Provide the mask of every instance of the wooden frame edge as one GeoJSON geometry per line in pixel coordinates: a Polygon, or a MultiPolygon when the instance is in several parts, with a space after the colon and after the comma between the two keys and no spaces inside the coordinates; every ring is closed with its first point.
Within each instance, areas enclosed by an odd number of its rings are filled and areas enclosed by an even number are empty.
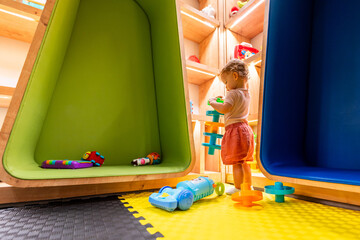
{"type": "Polygon", "coordinates": [[[190,101],[188,85],[187,73],[186,64],[185,50],[183,32],[182,22],[181,15],[181,1],[179,0],[175,0],[177,15],[177,19],[178,33],[180,49],[181,56],[181,60],[183,76],[184,91],[185,97],[188,129],[190,145],[191,155],[191,162],[188,168],[184,171],[184,175],[186,175],[192,171],[195,165],[196,157],[194,138],[192,128],[192,118],[190,106],[190,101]]]}
{"type": "Polygon", "coordinates": [[[0,204],[4,204],[24,202],[40,201],[52,199],[60,199],[76,197],[100,195],[103,194],[109,194],[125,192],[149,190],[150,189],[158,189],[164,186],[168,186],[175,187],[178,182],[193,179],[200,176],[208,176],[216,182],[221,181],[221,178],[219,174],[207,173],[209,174],[191,174],[178,178],[172,178],[156,180],[139,181],[116,183],[95,184],[83,185],[56,186],[46,187],[22,188],[13,187],[5,183],[0,183],[0,204]]]}
{"type": "Polygon", "coordinates": [[[32,42],[28,53],[13,96],[0,133],[0,155],[1,159],[0,164],[0,172],[1,180],[7,183],[12,184],[17,184],[18,180],[9,174],[5,169],[3,163],[3,158],[5,150],[7,144],[17,115],[21,104],[22,99],[24,95],[31,73],[36,60],[38,52],[41,46],[43,37],[44,37],[48,23],[50,19],[53,8],[55,4],[56,0],[48,0],[43,11],[39,22],[32,42]]]}
{"type": "MultiPolygon", "coordinates": [[[[37,29],[21,74],[11,103],[7,114],[5,118],[4,124],[0,133],[0,154],[1,158],[0,165],[0,172],[1,180],[10,185],[18,187],[45,187],[60,186],[83,185],[92,184],[115,183],[139,181],[152,180],[183,177],[190,173],[194,166],[196,157],[195,152],[192,130],[190,107],[186,104],[186,110],[187,114],[188,128],[191,152],[191,163],[184,171],[176,173],[153,174],[141,175],[135,175],[112,177],[77,178],[56,179],[36,180],[27,180],[16,178],[10,175],[5,169],[2,161],[7,143],[24,95],[27,85],[30,76],[39,51],[41,46],[42,41],[55,4],[56,0],[48,0],[46,4],[37,29]]],[[[178,31],[181,54],[181,62],[182,66],[185,96],[186,103],[189,102],[189,96],[187,83],[186,66],[184,47],[182,37],[182,29],[180,7],[177,0],[174,0],[176,5],[176,9],[178,25],[178,31]]]]}
{"type": "Polygon", "coordinates": [[[271,0],[266,0],[265,4],[264,29],[263,34],[262,61],[261,78],[260,82],[259,103],[259,113],[258,130],[257,145],[256,150],[259,154],[257,154],[257,162],[262,173],[269,179],[275,181],[280,181],[289,183],[305,185],[313,187],[318,187],[331,189],[345,191],[360,193],[360,186],[344,184],[325,182],[309,180],[297,178],[285,177],[281,176],[273,175],[267,172],[263,165],[262,166],[260,155],[261,136],[262,118],[263,102],[264,86],[264,82],[266,63],[267,40],[269,20],[269,16],[270,4],[271,0]]]}

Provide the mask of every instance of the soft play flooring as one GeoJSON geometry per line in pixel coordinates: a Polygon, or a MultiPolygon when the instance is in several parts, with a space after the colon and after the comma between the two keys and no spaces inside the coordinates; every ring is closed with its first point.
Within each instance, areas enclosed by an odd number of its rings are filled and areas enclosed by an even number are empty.
{"type": "Polygon", "coordinates": [[[148,202],[149,192],[144,192],[140,193],[122,195],[125,206],[131,206],[130,211],[136,211],[134,217],[142,217],[146,220],[139,220],[143,224],[151,223],[154,228],[148,229],[150,233],[160,232],[164,237],[164,239],[184,240],[195,239],[216,239],[275,240],[280,239],[323,240],[360,239],[360,211],[351,210],[310,202],[299,200],[292,198],[286,198],[286,203],[278,203],[274,202],[274,196],[270,195],[264,193],[264,200],[257,202],[262,206],[251,208],[252,209],[239,207],[232,201],[230,196],[223,195],[219,197],[214,194],[197,202],[187,211],[180,211],[168,212],[154,207],[148,202]]]}
{"type": "Polygon", "coordinates": [[[264,199],[258,202],[261,206],[250,208],[241,208],[232,201],[230,196],[223,195],[219,197],[214,194],[195,203],[189,210],[169,212],[151,206],[148,200],[151,191],[136,193],[129,193],[118,197],[114,196],[62,201],[13,207],[0,206],[0,240],[15,239],[87,239],[116,239],[125,240],[170,239],[177,240],[186,239],[209,240],[216,239],[275,240],[279,239],[324,240],[360,239],[360,211],[352,210],[299,200],[292,198],[286,198],[286,203],[275,203],[273,196],[264,194],[264,199]]]}

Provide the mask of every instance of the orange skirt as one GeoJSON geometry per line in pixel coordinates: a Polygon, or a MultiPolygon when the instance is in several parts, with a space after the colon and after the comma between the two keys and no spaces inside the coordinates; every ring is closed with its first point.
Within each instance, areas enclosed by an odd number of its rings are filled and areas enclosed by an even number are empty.
{"type": "Polygon", "coordinates": [[[254,145],[255,145],[254,140],[254,136],[253,132],[251,128],[248,124],[247,121],[243,121],[229,125],[224,129],[226,130],[222,140],[221,153],[222,160],[225,165],[231,165],[238,164],[244,161],[253,161],[254,145]]]}

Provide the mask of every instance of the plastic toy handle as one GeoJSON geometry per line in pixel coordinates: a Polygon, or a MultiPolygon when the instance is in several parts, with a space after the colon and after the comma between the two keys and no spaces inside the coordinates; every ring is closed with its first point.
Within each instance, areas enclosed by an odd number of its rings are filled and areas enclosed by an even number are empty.
{"type": "Polygon", "coordinates": [[[168,188],[173,189],[169,186],[166,186],[162,187],[159,191],[159,193],[162,193],[164,189],[168,188]]]}
{"type": "Polygon", "coordinates": [[[225,187],[223,183],[219,182],[215,183],[217,184],[213,184],[216,186],[214,186],[216,194],[220,196],[224,194],[225,191],[225,187]]]}

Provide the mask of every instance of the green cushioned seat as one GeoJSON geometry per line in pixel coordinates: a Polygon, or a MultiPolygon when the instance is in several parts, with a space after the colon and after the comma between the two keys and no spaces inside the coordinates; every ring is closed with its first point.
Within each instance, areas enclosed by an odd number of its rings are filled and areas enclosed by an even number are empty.
{"type": "Polygon", "coordinates": [[[177,13],[175,0],[102,0],[57,0],[55,5],[33,69],[3,157],[3,168],[14,178],[32,180],[41,179],[83,178],[176,173],[186,171],[191,164],[192,158],[189,131],[178,28],[177,13]],[[105,163],[102,167],[74,170],[40,168],[42,161],[49,159],[80,159],[85,151],[97,151],[106,157],[105,163]],[[153,151],[160,152],[163,162],[159,165],[135,167],[131,165],[131,159],[142,157],[153,151]]]}

